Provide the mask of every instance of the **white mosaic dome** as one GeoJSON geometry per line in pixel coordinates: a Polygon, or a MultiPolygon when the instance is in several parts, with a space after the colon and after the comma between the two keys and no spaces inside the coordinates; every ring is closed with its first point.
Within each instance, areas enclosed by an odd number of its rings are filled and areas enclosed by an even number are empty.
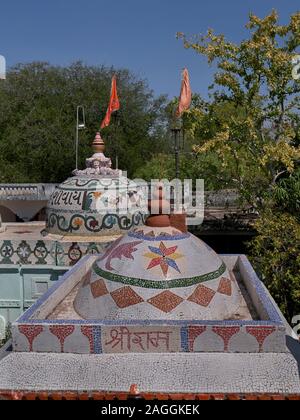
{"type": "Polygon", "coordinates": [[[176,319],[221,320],[233,317],[240,304],[240,295],[236,281],[230,274],[224,262],[208,245],[190,233],[184,233],[172,227],[161,228],[145,226],[141,228],[136,228],[115,242],[94,264],[92,268],[84,278],[74,302],[74,308],[82,318],[92,320],[176,319]]]}
{"type": "Polygon", "coordinates": [[[137,226],[143,225],[147,212],[144,200],[146,185],[137,185],[122,175],[122,171],[111,168],[111,160],[103,154],[105,146],[101,137],[98,132],[93,143],[94,155],[86,161],[86,169],[73,171],[74,176],[62,183],[51,195],[47,208],[46,230],[49,234],[68,236],[105,236],[122,234],[137,226]]]}

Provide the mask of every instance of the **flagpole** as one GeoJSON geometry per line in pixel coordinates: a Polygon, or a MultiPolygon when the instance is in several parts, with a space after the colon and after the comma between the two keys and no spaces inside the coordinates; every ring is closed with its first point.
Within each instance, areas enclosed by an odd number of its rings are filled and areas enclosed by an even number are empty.
{"type": "Polygon", "coordinates": [[[117,134],[118,124],[118,111],[116,111],[113,113],[114,121],[114,131],[115,141],[114,139],[115,145],[115,165],[117,170],[119,169],[119,165],[118,150],[118,138],[117,134]]]}

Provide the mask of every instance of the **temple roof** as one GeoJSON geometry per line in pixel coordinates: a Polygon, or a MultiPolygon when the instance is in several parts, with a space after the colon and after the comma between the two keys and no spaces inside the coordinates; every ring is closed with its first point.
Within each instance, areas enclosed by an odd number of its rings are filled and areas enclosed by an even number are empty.
{"type": "Polygon", "coordinates": [[[117,240],[95,263],[92,268],[86,276],[75,300],[74,306],[79,315],[87,319],[228,319],[233,316],[240,303],[240,294],[235,280],[230,274],[224,262],[208,245],[188,232],[184,233],[172,227],[162,228],[146,226],[142,228],[137,228],[117,240]]]}
{"type": "Polygon", "coordinates": [[[122,171],[112,168],[111,160],[104,155],[105,144],[98,132],[93,143],[94,155],[86,160],[86,169],[73,171],[73,177],[69,178],[58,187],[51,196],[47,208],[47,217],[46,228],[49,233],[59,235],[88,236],[116,235],[127,231],[136,226],[143,225],[144,221],[143,198],[143,192],[141,188],[122,175],[122,171]]]}

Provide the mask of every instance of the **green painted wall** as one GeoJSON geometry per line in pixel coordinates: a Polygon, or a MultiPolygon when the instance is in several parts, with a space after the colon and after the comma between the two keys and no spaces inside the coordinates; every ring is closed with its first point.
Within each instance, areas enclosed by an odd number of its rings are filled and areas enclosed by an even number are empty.
{"type": "Polygon", "coordinates": [[[52,284],[60,278],[70,267],[65,267],[38,265],[26,265],[20,266],[11,264],[9,265],[0,265],[0,340],[4,334],[6,324],[13,322],[18,317],[42,295],[50,288],[52,284]]]}

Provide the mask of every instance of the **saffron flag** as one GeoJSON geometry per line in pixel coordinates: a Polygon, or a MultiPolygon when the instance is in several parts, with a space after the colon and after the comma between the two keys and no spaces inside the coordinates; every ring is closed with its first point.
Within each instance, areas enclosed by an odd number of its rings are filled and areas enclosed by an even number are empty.
{"type": "Polygon", "coordinates": [[[181,116],[183,112],[190,108],[192,98],[192,94],[190,85],[189,74],[187,69],[186,68],[183,70],[182,77],[181,90],[180,94],[179,103],[176,112],[176,116],[179,117],[181,116]]]}
{"type": "Polygon", "coordinates": [[[120,109],[120,103],[118,98],[117,89],[116,76],[113,76],[112,81],[111,88],[111,92],[110,99],[106,114],[104,119],[101,124],[100,128],[102,129],[106,127],[110,124],[111,116],[112,113],[120,109]]]}

